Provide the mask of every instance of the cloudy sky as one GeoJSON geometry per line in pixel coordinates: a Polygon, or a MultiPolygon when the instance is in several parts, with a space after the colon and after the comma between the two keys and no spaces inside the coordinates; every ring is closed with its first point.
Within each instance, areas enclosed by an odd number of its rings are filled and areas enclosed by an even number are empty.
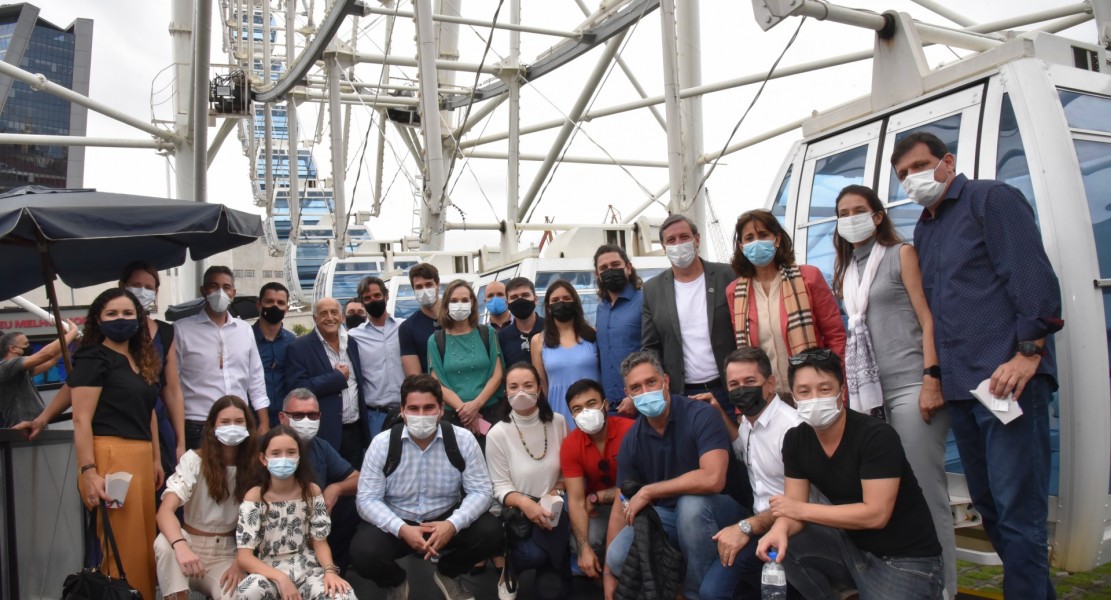
{"type": "MultiPolygon", "coordinates": [[[[169,118],[171,85],[170,1],[116,0],[97,2],[70,0],[35,0],[43,17],[65,27],[77,16],[95,20],[91,96],[141,118],[169,118]]],[[[534,214],[533,221],[602,222],[611,204],[622,216],[647,199],[643,188],[654,191],[668,183],[667,169],[644,167],[618,168],[569,164],[559,167],[549,181],[534,214]]],[[[765,33],[756,26],[749,1],[708,0],[701,3],[701,59],[703,84],[767,72],[799,24],[792,19],[765,33]]],[[[734,143],[867,93],[871,82],[869,60],[799,76],[771,81],[734,138],[734,143]]],[[[764,204],[788,149],[802,134],[797,130],[724,158],[706,185],[728,238],[730,222],[742,211],[764,204]]],[[[587,122],[574,137],[567,155],[666,161],[666,136],[647,109],[587,122]]],[[[107,191],[173,196],[172,161],[145,150],[91,148],[87,153],[86,185],[107,191]]],[[[493,222],[505,217],[506,161],[474,159],[456,164],[452,199],[470,222],[493,222]]],[[[522,91],[522,126],[555,118],[569,111],[598,55],[597,49],[556,72],[539,79],[522,91]]],[[[780,68],[872,47],[873,33],[841,25],[808,20],[781,63],[780,68]]],[[[621,53],[650,96],[663,93],[659,11],[644,18],[628,36],[621,53]]],[[[248,161],[234,136],[227,141],[210,171],[210,200],[257,212],[251,200],[248,161]]],[[[394,181],[381,217],[369,223],[376,237],[393,238],[413,227],[414,200],[404,174],[417,172],[411,159],[399,163],[387,149],[386,182],[394,181]]],[[[704,96],[704,153],[720,150],[758,88],[749,86],[704,96]]],[[[1073,3],[1069,0],[940,0],[974,22],[986,22],[1073,3]]],[[[353,110],[348,185],[362,168],[354,208],[369,210],[373,162],[374,137],[364,160],[356,160],[372,113],[361,106],[353,110]]],[[[523,1],[523,23],[559,29],[574,29],[583,16],[572,2],[523,1]]],[[[590,106],[598,109],[637,99],[635,90],[620,70],[612,69],[590,106]]],[[[951,26],[950,22],[907,0],[857,0],[851,4],[876,11],[903,10],[922,20],[951,26]]],[[[379,52],[385,41],[383,20],[374,17],[363,19],[355,41],[358,51],[379,52]]],[[[460,26],[460,60],[478,63],[487,29],[460,26]]],[[[99,115],[90,114],[88,135],[133,138],[147,135],[99,115]]],[[[524,34],[521,61],[528,63],[559,40],[552,37],[524,34]]],[[[522,153],[547,154],[556,129],[522,137],[522,153]]],[[[489,20],[498,4],[493,0],[461,0],[463,15],[489,20]]],[[[393,42],[393,51],[411,55],[413,24],[399,19],[393,42]]],[[[497,243],[494,234],[450,233],[448,247],[465,247],[477,243],[497,243]]],[[[506,132],[508,113],[505,104],[471,134],[506,132]]],[[[926,51],[932,65],[952,61],[966,52],[939,47],[926,51]]],[[[1090,23],[1065,31],[1064,35],[1090,43],[1095,41],[1095,27],[1090,23]]],[[[330,171],[326,126],[324,138],[314,149],[321,174],[330,171]]],[[[494,36],[489,63],[508,53],[508,35],[501,31],[494,36]]],[[[315,106],[304,105],[301,120],[303,139],[316,128],[315,106]]],[[[213,63],[229,62],[219,39],[220,24],[214,18],[213,63]]],[[[540,163],[524,161],[521,168],[522,195],[532,181],[540,163]]],[[[377,66],[362,65],[357,74],[364,80],[377,79],[377,66]]],[[[505,152],[505,141],[481,146],[484,151],[505,152]]],[[[393,69],[394,77],[416,77],[416,69],[393,69]]],[[[469,87],[474,75],[458,74],[456,84],[469,87]]],[[[404,155],[400,138],[391,133],[390,144],[404,155]]],[[[657,204],[648,214],[662,216],[665,210],[657,204]]],[[[524,234],[524,243],[535,241],[539,234],[524,234]]],[[[345,26],[343,37],[351,39],[350,28],[345,26]]],[[[508,2],[499,20],[507,20],[508,2]]]]}

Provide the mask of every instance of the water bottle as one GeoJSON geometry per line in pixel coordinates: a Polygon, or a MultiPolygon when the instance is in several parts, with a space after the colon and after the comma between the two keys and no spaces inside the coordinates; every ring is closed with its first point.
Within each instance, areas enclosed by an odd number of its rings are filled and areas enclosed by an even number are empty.
{"type": "Polygon", "coordinates": [[[776,550],[771,550],[767,553],[771,561],[763,565],[761,579],[761,596],[762,600],[785,600],[787,596],[787,582],[785,572],[783,567],[780,563],[776,562],[777,554],[776,550]]]}

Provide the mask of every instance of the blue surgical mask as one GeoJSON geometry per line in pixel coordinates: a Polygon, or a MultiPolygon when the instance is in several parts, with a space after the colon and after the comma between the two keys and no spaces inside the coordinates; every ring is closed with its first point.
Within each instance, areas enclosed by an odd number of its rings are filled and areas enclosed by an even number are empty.
{"type": "Polygon", "coordinates": [[[775,246],[774,240],[755,240],[743,245],[743,253],[746,258],[756,266],[760,267],[768,265],[775,257],[777,250],[775,246]]]}
{"type": "Polygon", "coordinates": [[[267,469],[272,476],[278,479],[289,479],[295,472],[299,462],[299,458],[281,457],[269,458],[267,462],[267,469]]]}
{"type": "Polygon", "coordinates": [[[495,296],[486,302],[486,309],[491,315],[500,316],[508,310],[507,300],[503,297],[495,296]]]}
{"type": "Polygon", "coordinates": [[[106,338],[118,343],[126,342],[136,334],[138,330],[138,320],[133,318],[121,318],[109,321],[102,321],[99,328],[106,338]]]}
{"type": "Polygon", "coordinates": [[[635,408],[643,415],[650,418],[660,416],[666,410],[666,404],[662,388],[658,390],[646,392],[633,398],[635,408]]]}

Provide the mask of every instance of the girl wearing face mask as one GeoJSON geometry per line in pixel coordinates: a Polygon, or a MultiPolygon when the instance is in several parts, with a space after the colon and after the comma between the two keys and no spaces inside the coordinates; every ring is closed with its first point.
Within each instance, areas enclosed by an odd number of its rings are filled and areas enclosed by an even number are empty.
{"type": "MultiPolygon", "coordinates": [[[[128,473],[132,475],[122,507],[109,509],[108,513],[128,580],[145,598],[154,598],[155,567],[151,550],[155,537],[155,490],[162,485],[164,474],[161,464],[156,417],[154,409],[162,366],[147,334],[147,316],[136,297],[124,289],[112,288],[101,293],[92,303],[86,318],[81,346],[73,356],[74,367],[67,380],[72,395],[74,436],[81,498],[87,507],[93,508],[112,499],[106,494],[105,475],[112,473],[128,473]]],[[[118,578],[114,561],[109,559],[101,566],[105,573],[118,578]]]]}
{"type": "Polygon", "coordinates": [[[231,600],[243,574],[236,561],[235,531],[241,502],[251,485],[258,453],[253,413],[242,399],[229,395],[218,399],[209,410],[200,449],[187,451],[182,457],[175,472],[167,480],[157,518],[160,533],[154,544],[160,590],[165,599],[186,600],[192,588],[215,600],[231,600]],[[184,523],[179,523],[175,510],[184,506],[184,523]]]}
{"type": "MultiPolygon", "coordinates": [[[[564,514],[555,527],[550,524],[551,514],[542,508],[538,501],[540,497],[551,494],[562,494],[563,486],[559,458],[561,444],[568,434],[567,423],[562,415],[554,413],[546,398],[536,368],[523,362],[509,367],[506,376],[506,400],[500,405],[504,415],[489,431],[486,450],[486,458],[499,508],[517,507],[533,524],[531,539],[516,542],[508,551],[506,568],[518,575],[529,569],[537,569],[537,583],[533,590],[538,598],[567,598],[571,583],[569,540],[570,533],[569,520],[564,514]],[[560,583],[548,582],[541,584],[542,577],[557,576],[560,583]]],[[[505,583],[504,573],[498,587],[499,599],[504,600],[516,597],[505,583]]]]}
{"type": "Polygon", "coordinates": [[[735,249],[731,264],[738,278],[726,288],[726,297],[738,347],[753,346],[763,349],[771,361],[780,398],[790,403],[791,397],[787,376],[789,357],[811,347],[831,348],[840,357],[844,356],[846,333],[836,301],[821,271],[813,266],[796,264],[790,236],[771,212],[766,210],[753,210],[742,214],[736,222],[734,235],[735,249]]]}
{"type": "Polygon", "coordinates": [[[531,350],[532,362],[539,373],[542,388],[545,389],[555,411],[563,416],[570,431],[575,429],[574,420],[565,398],[567,390],[575,381],[585,378],[601,381],[599,357],[596,330],[587,323],[578,293],[570,282],[560,279],[550,284],[544,298],[544,313],[546,317],[543,335],[534,336],[531,340],[531,350]]]}
{"type": "Polygon", "coordinates": [[[440,303],[439,321],[444,333],[444,350],[441,354],[435,335],[429,337],[427,344],[429,370],[442,384],[445,404],[445,419],[456,421],[476,435],[482,444],[485,439],[485,423],[493,423],[496,419],[496,405],[501,396],[500,386],[503,374],[497,333],[485,325],[479,325],[475,294],[468,282],[455,279],[447,285],[440,303]]]}
{"type": "Polygon", "coordinates": [[[907,456],[925,496],[943,548],[947,582],[951,594],[956,592],[954,537],[945,470],[945,443],[950,423],[937,373],[930,373],[939,363],[934,343],[933,320],[923,290],[917,251],[898,236],[880,199],[870,187],[852,185],[842,189],[836,201],[838,220],[835,242],[836,258],[833,284],[835,292],[842,297],[849,320],[848,342],[845,359],[846,384],[853,409],[885,418],[897,430],[907,456]]]}
{"type": "Polygon", "coordinates": [[[260,440],[258,459],[262,467],[259,485],[247,491],[240,506],[236,533],[238,565],[247,575],[236,588],[237,600],[264,600],[278,598],[331,599],[354,600],[355,596],[349,583],[341,578],[327,541],[331,523],[321,489],[313,481],[305,445],[291,428],[280,425],[269,430],[260,440]]]}

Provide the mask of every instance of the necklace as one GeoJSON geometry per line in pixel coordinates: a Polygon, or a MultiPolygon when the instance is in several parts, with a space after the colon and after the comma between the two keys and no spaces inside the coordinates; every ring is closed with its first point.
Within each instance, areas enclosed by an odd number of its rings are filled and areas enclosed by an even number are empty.
{"type": "Polygon", "coordinates": [[[528,447],[524,435],[522,431],[517,423],[515,418],[511,417],[511,419],[519,435],[520,441],[528,454],[534,461],[542,461],[546,455],[548,450],[547,422],[542,425],[544,433],[544,449],[539,457],[535,456],[528,447]]]}

